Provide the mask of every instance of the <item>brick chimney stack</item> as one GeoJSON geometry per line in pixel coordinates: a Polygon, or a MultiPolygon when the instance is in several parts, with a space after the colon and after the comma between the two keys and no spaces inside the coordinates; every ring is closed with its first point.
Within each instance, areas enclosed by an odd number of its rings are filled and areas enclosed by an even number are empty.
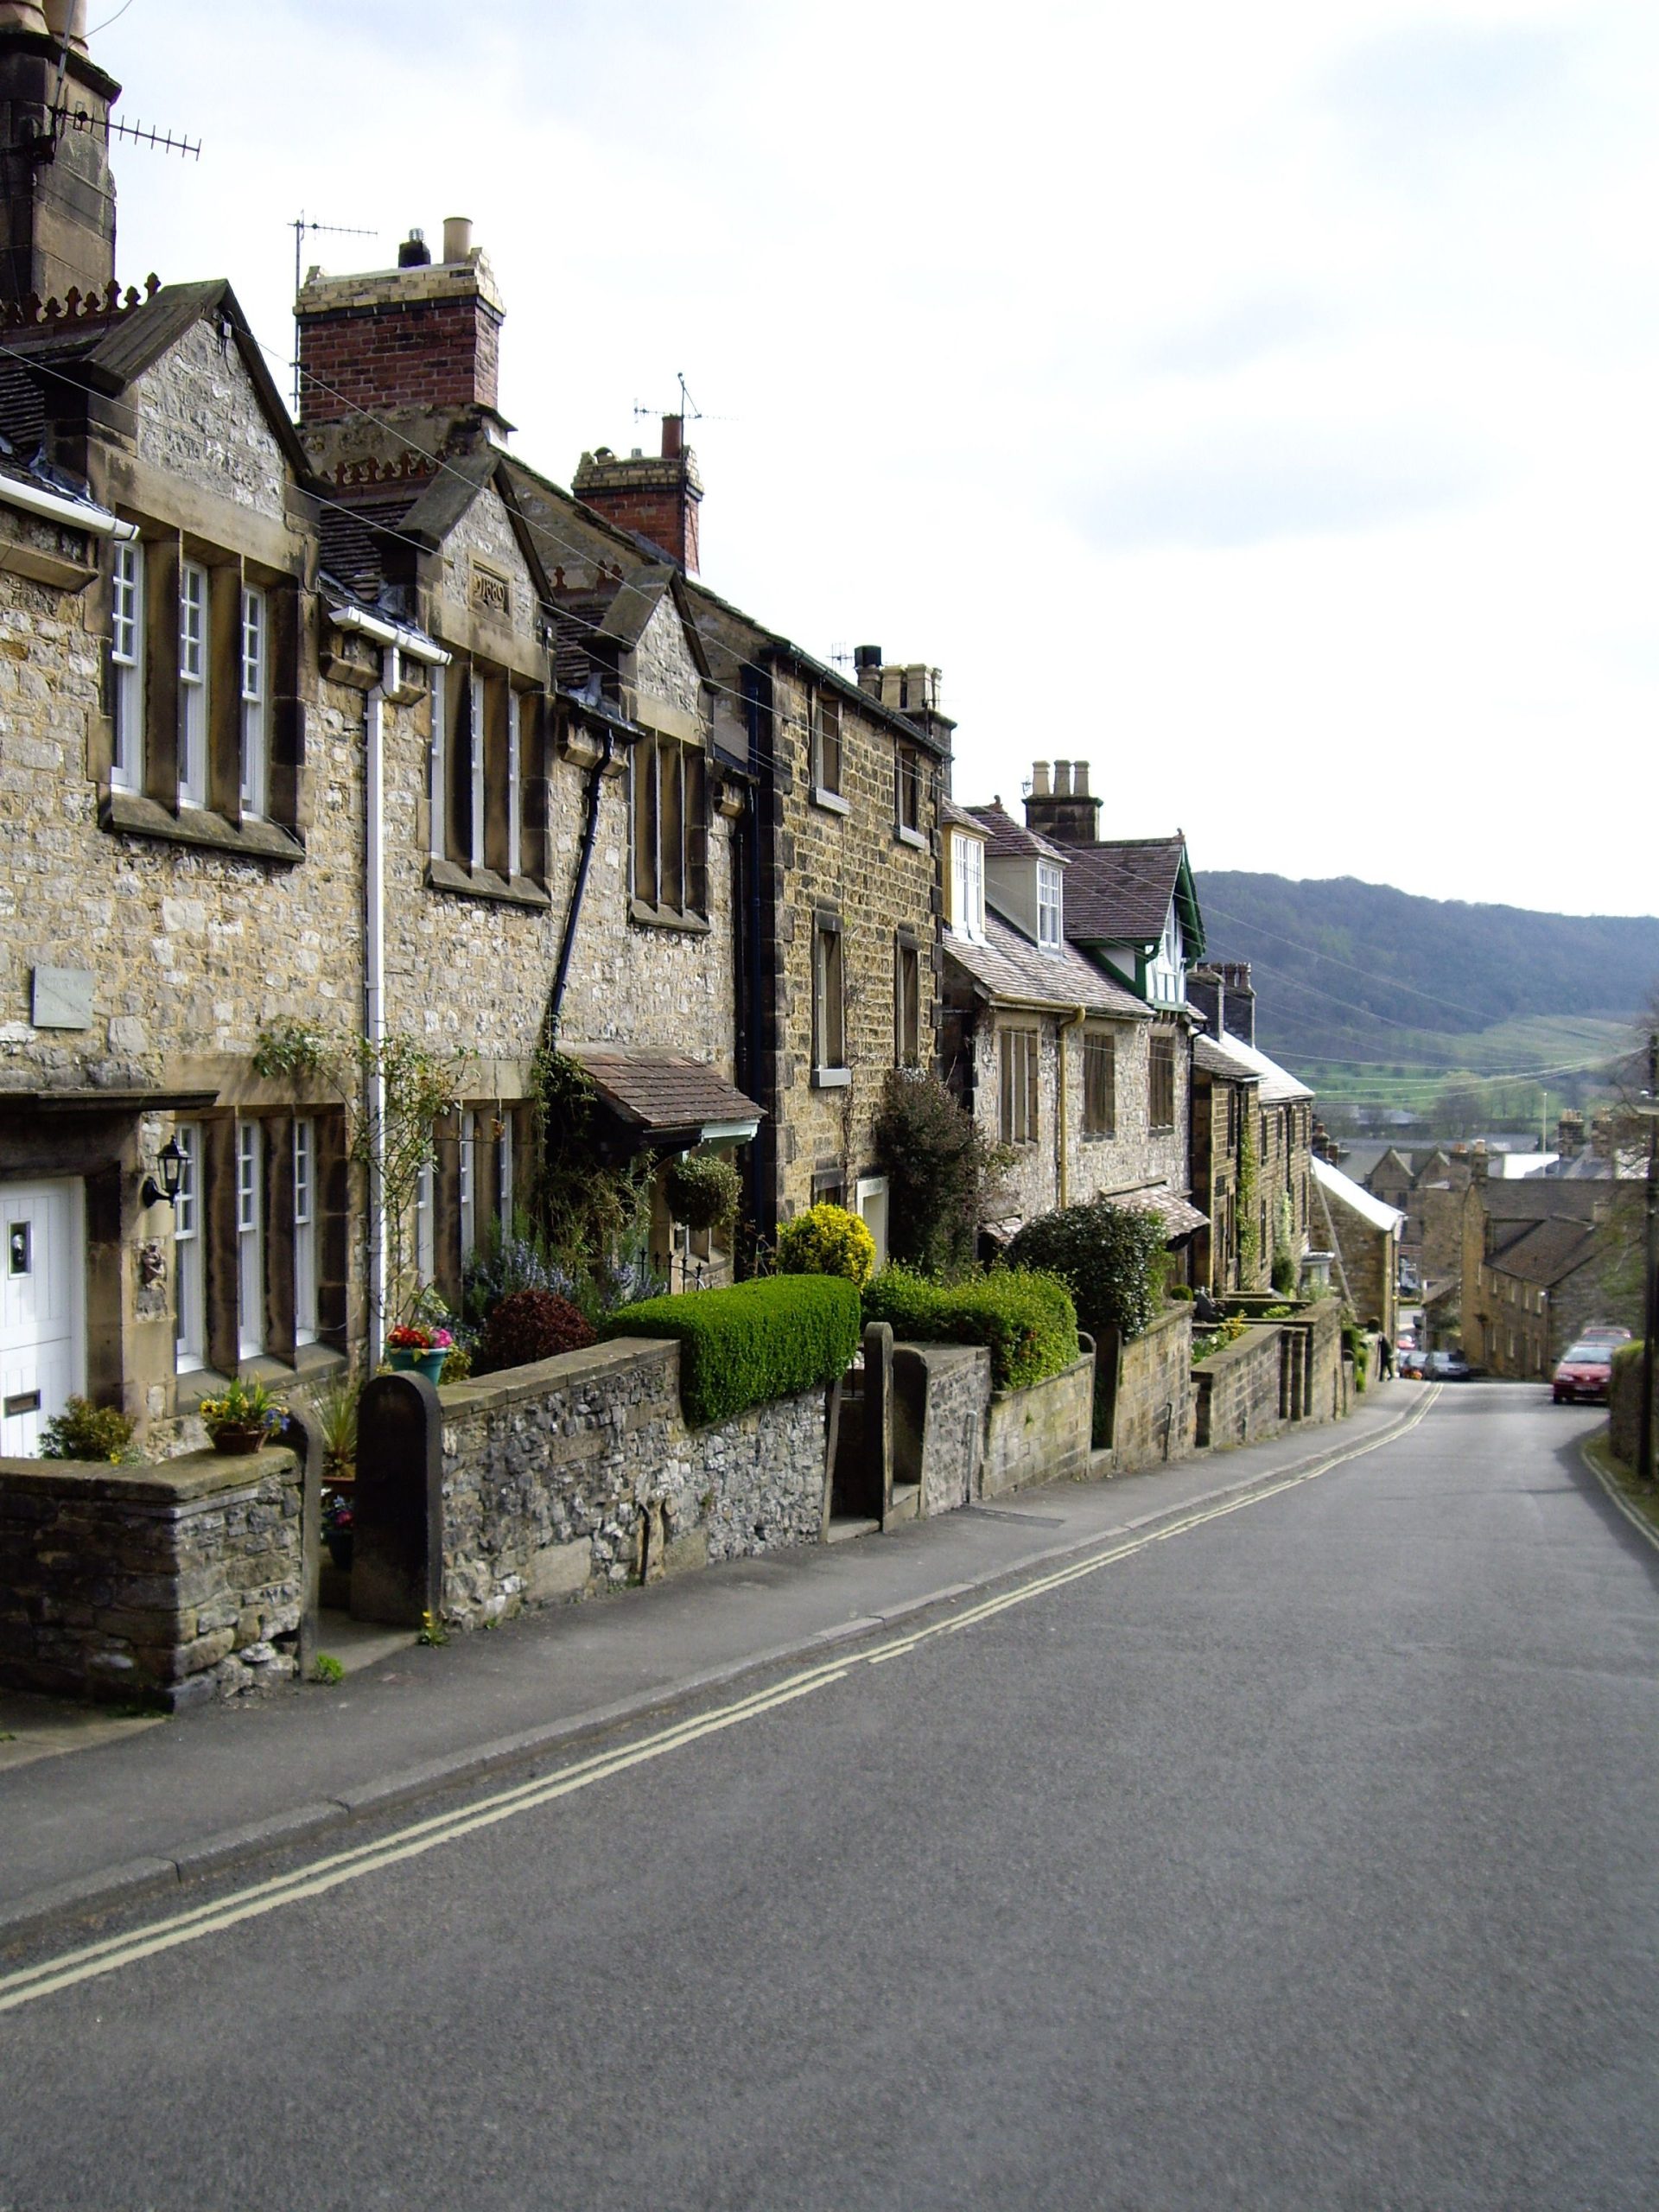
{"type": "Polygon", "coordinates": [[[703,490],[693,451],[683,444],[683,420],[678,414],[663,416],[660,457],[649,457],[638,450],[624,460],[606,447],[582,454],[572,486],[575,495],[616,526],[645,538],[683,570],[696,573],[699,557],[699,509],[703,490]]]}
{"type": "Polygon", "coordinates": [[[1025,802],[1026,823],[1029,830],[1061,845],[1088,846],[1099,842],[1099,817],[1103,801],[1089,793],[1090,766],[1086,760],[1055,760],[1052,765],[1046,761],[1033,762],[1032,788],[1025,802]]]}
{"type": "Polygon", "coordinates": [[[16,302],[106,292],[115,276],[116,197],[105,127],[122,87],[91,60],[86,41],[86,0],[0,0],[0,147],[8,149],[0,162],[0,301],[16,302]],[[56,128],[50,118],[58,97],[60,59],[63,60],[62,105],[87,118],[86,127],[56,128]]]}
{"type": "Polygon", "coordinates": [[[302,432],[373,416],[486,416],[505,429],[499,411],[499,333],[505,313],[487,257],[471,242],[471,223],[465,218],[450,218],[444,225],[444,259],[434,264],[416,232],[402,250],[397,268],[354,276],[334,276],[313,268],[296,304],[300,338],[302,432]]]}

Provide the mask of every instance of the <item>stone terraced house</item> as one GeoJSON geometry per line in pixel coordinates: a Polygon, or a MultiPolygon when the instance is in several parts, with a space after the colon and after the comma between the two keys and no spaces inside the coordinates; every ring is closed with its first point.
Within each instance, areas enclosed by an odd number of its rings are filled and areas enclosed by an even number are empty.
{"type": "MultiPolygon", "coordinates": [[[[603,1109],[607,1151],[662,1158],[700,1142],[735,1148],[760,1236],[818,1196],[843,1198],[884,1230],[869,1126],[887,1070],[934,1058],[940,975],[938,814],[950,745],[932,671],[889,668],[869,649],[850,678],[720,600],[695,577],[699,479],[674,417],[656,457],[586,454],[569,493],[513,454],[498,396],[501,298],[466,225],[448,226],[440,262],[413,236],[392,270],[308,279],[298,302],[302,375],[296,425],[228,284],[118,289],[105,139],[95,128],[7,176],[0,299],[0,830],[7,851],[0,912],[0,1172],[9,1257],[0,1325],[6,1452],[27,1452],[71,1390],[124,1408],[165,1449],[215,1379],[239,1370],[289,1382],[360,1359],[378,1336],[398,1243],[453,1300],[467,1257],[527,1187],[537,1046],[550,1039],[588,1067],[603,1109]],[[354,1095],[261,1048],[286,1023],[339,1046],[407,1036],[468,1060],[461,1109],[443,1125],[408,1218],[391,1236],[350,1153],[354,1095]]],[[[0,8],[0,99],[25,104],[48,85],[58,48],[17,10],[0,8]]],[[[737,1255],[677,1231],[658,1203],[652,1256],[679,1280],[720,1280],[737,1255]]],[[[79,45],[67,62],[74,98],[103,119],[119,91],[79,45]]]]}

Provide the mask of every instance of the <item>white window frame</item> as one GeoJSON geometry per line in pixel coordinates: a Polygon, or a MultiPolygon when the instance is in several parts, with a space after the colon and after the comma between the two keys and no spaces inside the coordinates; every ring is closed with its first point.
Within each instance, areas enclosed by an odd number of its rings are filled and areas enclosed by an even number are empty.
{"type": "Polygon", "coordinates": [[[206,1317],[201,1214],[201,1128],[198,1122],[181,1122],[175,1125],[174,1139],[183,1156],[174,1214],[175,1334],[175,1372],[182,1373],[197,1370],[205,1363],[206,1317]]]}
{"type": "Polygon", "coordinates": [[[469,1109],[461,1113],[457,1163],[457,1205],[461,1262],[464,1265],[477,1248],[476,1184],[475,1171],[476,1115],[469,1109]]]}
{"type": "Polygon", "coordinates": [[[433,664],[429,694],[430,719],[430,741],[429,764],[429,855],[434,860],[445,858],[448,805],[447,765],[447,715],[446,669],[442,664],[433,664]]]}
{"type": "Polygon", "coordinates": [[[522,810],[521,706],[519,693],[509,683],[507,702],[507,870],[509,881],[522,874],[521,813],[522,810]]]}
{"type": "Polygon", "coordinates": [[[180,571],[179,662],[178,795],[180,805],[205,808],[207,799],[207,770],[210,724],[210,624],[211,584],[209,570],[199,562],[185,561],[180,571]]]}
{"type": "Polygon", "coordinates": [[[511,1119],[505,1115],[501,1120],[497,1156],[497,1211],[503,1237],[511,1235],[513,1212],[513,1129],[511,1119]]]}
{"type": "Polygon", "coordinates": [[[422,1286],[433,1282],[436,1271],[435,1199],[435,1163],[429,1154],[422,1164],[416,1183],[415,1202],[415,1235],[416,1264],[422,1286]]]}
{"type": "Polygon", "coordinates": [[[269,723],[270,614],[267,592],[250,586],[242,592],[241,612],[240,690],[241,707],[241,807],[245,815],[261,818],[267,813],[269,779],[269,723]]]}
{"type": "Polygon", "coordinates": [[[1063,944],[1062,907],[1063,876],[1061,868],[1054,863],[1038,861],[1037,881],[1038,939],[1039,949],[1046,950],[1059,950],[1063,944]]]}
{"type": "Polygon", "coordinates": [[[318,1338],[317,1216],[316,1196],[317,1149],[315,1122],[302,1116],[293,1122],[293,1173],[294,1212],[293,1260],[295,1312],[295,1341],[297,1345],[315,1344],[318,1338]]]}
{"type": "Polygon", "coordinates": [[[142,791],[143,785],[145,613],[145,552],[141,541],[117,544],[113,550],[111,613],[111,713],[112,730],[111,788],[133,792],[142,791]]]}
{"type": "Polygon", "coordinates": [[[952,876],[951,880],[951,925],[955,933],[973,943],[985,942],[984,845],[982,840],[951,830],[952,876]]]}
{"type": "Polygon", "coordinates": [[[235,1135],[238,1350],[241,1359],[257,1357],[265,1351],[264,1188],[264,1131],[259,1120],[238,1121],[235,1135]]]}
{"type": "Polygon", "coordinates": [[[470,672],[471,703],[469,750],[470,753],[469,863],[474,869],[484,866],[486,842],[485,829],[486,728],[486,690],[485,678],[474,669],[470,672]]]}

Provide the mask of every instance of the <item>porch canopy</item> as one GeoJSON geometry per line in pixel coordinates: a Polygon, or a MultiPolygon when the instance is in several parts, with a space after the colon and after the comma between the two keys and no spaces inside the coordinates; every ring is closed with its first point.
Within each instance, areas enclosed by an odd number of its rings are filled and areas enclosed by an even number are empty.
{"type": "Polygon", "coordinates": [[[747,1142],[754,1137],[766,1110],[706,1064],[675,1053],[610,1046],[572,1044],[562,1048],[588,1072],[604,1106],[640,1145],[666,1150],[717,1141],[747,1142]]]}

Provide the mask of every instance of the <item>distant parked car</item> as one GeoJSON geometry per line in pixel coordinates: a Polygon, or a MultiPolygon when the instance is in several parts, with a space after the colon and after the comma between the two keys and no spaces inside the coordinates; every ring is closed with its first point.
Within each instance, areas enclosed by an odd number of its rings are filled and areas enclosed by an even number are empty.
{"type": "Polygon", "coordinates": [[[1605,1402],[1609,1397],[1612,1345],[1607,1342],[1586,1338],[1570,1347],[1558,1364],[1552,1378],[1553,1399],[1557,1403],[1575,1402],[1580,1399],[1594,1402],[1605,1402]]]}
{"type": "Polygon", "coordinates": [[[1473,1370],[1463,1355],[1455,1351],[1436,1351],[1427,1353],[1425,1370],[1426,1379],[1433,1382],[1449,1382],[1471,1379],[1473,1370]]]}
{"type": "Polygon", "coordinates": [[[1426,1353],[1415,1345],[1402,1343],[1399,1348],[1396,1359],[1396,1374],[1402,1378],[1422,1379],[1425,1372],[1426,1353]]]}
{"type": "Polygon", "coordinates": [[[1580,1344],[1602,1344],[1614,1346],[1631,1340],[1631,1332],[1627,1328],[1610,1325],[1591,1324],[1580,1332],[1577,1342],[1580,1344]]]}

